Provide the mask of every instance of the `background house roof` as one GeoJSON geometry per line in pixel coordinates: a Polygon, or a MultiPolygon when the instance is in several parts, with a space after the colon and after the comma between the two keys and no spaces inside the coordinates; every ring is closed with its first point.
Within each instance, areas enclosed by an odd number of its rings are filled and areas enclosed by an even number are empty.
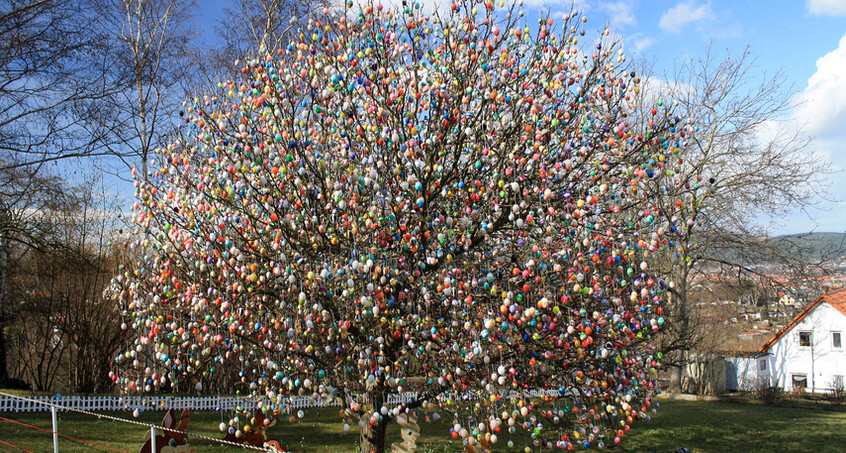
{"type": "Polygon", "coordinates": [[[804,319],[805,316],[812,311],[823,302],[827,303],[846,316],[846,289],[822,295],[817,299],[806,307],[799,313],[780,331],[771,339],[761,347],[760,352],[765,352],[777,341],[804,319]]]}

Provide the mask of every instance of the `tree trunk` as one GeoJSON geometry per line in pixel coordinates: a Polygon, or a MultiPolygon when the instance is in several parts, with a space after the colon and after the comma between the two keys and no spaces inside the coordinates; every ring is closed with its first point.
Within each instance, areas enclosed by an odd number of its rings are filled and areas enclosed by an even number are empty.
{"type": "Polygon", "coordinates": [[[670,370],[669,385],[668,391],[675,394],[682,393],[681,389],[682,371],[681,367],[677,366],[673,366],[670,370]]]}
{"type": "MultiPolygon", "coordinates": [[[[111,364],[110,356],[103,354],[102,357],[97,357],[96,362],[97,371],[95,375],[95,387],[94,391],[97,393],[106,393],[112,391],[114,386],[108,374],[111,370],[110,366],[111,364]]],[[[112,351],[109,352],[113,355],[112,351]]]]}
{"type": "Polygon", "coordinates": [[[672,393],[684,393],[684,378],[688,361],[688,352],[691,348],[690,316],[688,310],[688,299],[687,284],[690,277],[690,268],[686,263],[682,263],[681,278],[677,280],[677,298],[670,294],[671,300],[678,299],[677,303],[677,321],[678,327],[676,343],[676,347],[671,356],[673,365],[670,369],[670,374],[669,391],[672,393]]]}
{"type": "Polygon", "coordinates": [[[380,411],[385,402],[386,390],[384,384],[384,378],[380,375],[373,383],[368,385],[367,392],[368,400],[372,407],[372,411],[362,417],[365,424],[360,433],[360,453],[385,453],[386,441],[386,433],[389,420],[389,416],[383,416],[380,421],[373,424],[370,423],[370,414],[375,414],[379,419],[380,411]]]}
{"type": "Polygon", "coordinates": [[[140,124],[139,136],[141,141],[139,153],[141,160],[142,182],[148,182],[148,153],[150,141],[147,130],[147,120],[146,116],[147,112],[147,102],[144,96],[143,85],[141,77],[143,76],[143,68],[136,62],[136,69],[138,104],[140,124]]]}
{"type": "Polygon", "coordinates": [[[387,423],[387,419],[384,419],[372,426],[366,420],[364,428],[362,428],[360,436],[360,453],[385,453],[387,423]]]}
{"type": "Polygon", "coordinates": [[[7,367],[6,353],[7,353],[5,333],[5,322],[1,313],[0,316],[0,385],[7,386],[7,382],[9,378],[7,367]]]}
{"type": "Polygon", "coordinates": [[[5,385],[9,377],[7,367],[7,361],[6,357],[7,353],[5,333],[6,321],[4,302],[5,294],[5,285],[7,273],[7,264],[8,260],[7,249],[7,239],[0,234],[0,384],[5,385]]]}

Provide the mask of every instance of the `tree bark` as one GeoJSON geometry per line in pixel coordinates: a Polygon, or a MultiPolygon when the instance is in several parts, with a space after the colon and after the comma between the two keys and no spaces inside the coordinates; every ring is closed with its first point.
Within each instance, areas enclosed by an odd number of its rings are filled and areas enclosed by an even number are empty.
{"type": "MultiPolygon", "coordinates": [[[[365,424],[360,433],[360,453],[385,453],[387,424],[389,423],[389,416],[383,416],[377,423],[371,424],[368,415],[363,416],[368,418],[364,420],[365,424]]],[[[372,406],[371,414],[376,414],[378,419],[381,407],[384,405],[386,391],[383,377],[378,377],[373,384],[369,385],[367,391],[368,400],[372,406]]]]}
{"type": "Polygon", "coordinates": [[[4,301],[5,295],[5,285],[7,273],[7,264],[8,260],[7,249],[7,239],[0,234],[0,384],[5,384],[9,378],[7,366],[6,353],[7,355],[5,333],[6,321],[4,301]]]}
{"type": "Polygon", "coordinates": [[[673,349],[667,352],[671,363],[670,369],[668,390],[672,393],[684,393],[683,382],[688,362],[688,352],[691,348],[690,315],[688,309],[688,287],[687,283],[690,277],[690,268],[684,260],[681,264],[680,278],[676,279],[677,285],[676,292],[670,295],[670,306],[675,307],[677,316],[675,320],[677,328],[673,349]]]}
{"type": "Polygon", "coordinates": [[[677,366],[673,366],[670,370],[669,385],[668,389],[670,393],[681,393],[681,387],[682,371],[681,367],[677,366]]]}
{"type": "Polygon", "coordinates": [[[366,424],[361,431],[360,440],[361,438],[360,449],[360,453],[385,453],[387,421],[388,420],[384,419],[382,421],[372,425],[366,424]]]}

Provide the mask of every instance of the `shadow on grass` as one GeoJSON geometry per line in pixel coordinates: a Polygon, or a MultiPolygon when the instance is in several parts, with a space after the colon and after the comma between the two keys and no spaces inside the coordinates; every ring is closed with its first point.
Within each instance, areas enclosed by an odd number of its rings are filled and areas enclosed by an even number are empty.
{"type": "Polygon", "coordinates": [[[651,421],[639,423],[617,451],[661,451],[672,452],[682,447],[688,448],[692,453],[741,451],[746,452],[788,451],[793,452],[842,452],[846,443],[846,414],[807,409],[797,409],[728,402],[700,402],[668,401],[661,403],[658,413],[651,421]]]}
{"type": "MultiPolygon", "coordinates": [[[[726,402],[660,401],[658,412],[651,421],[636,423],[621,445],[609,449],[618,452],[672,452],[686,446],[692,453],[729,452],[846,452],[846,413],[726,402]]],[[[359,433],[356,425],[346,433],[336,408],[308,410],[304,420],[291,424],[282,418],[269,432],[270,437],[295,452],[310,453],[358,452],[359,433]]],[[[137,452],[143,442],[146,428],[75,413],[59,413],[59,429],[61,433],[131,453],[137,452]]],[[[449,438],[450,423],[444,420],[428,423],[421,417],[417,452],[453,453],[462,451],[461,443],[449,438]]],[[[0,421],[0,439],[34,452],[52,451],[52,441],[49,433],[0,421]]],[[[225,417],[212,412],[193,412],[188,431],[220,440],[223,436],[218,427],[225,417]]],[[[49,412],[31,413],[0,413],[4,417],[47,429],[51,426],[49,412]]],[[[228,453],[248,451],[235,447],[224,446],[204,439],[192,438],[191,443],[198,452],[228,453]]],[[[494,447],[495,452],[517,452],[530,443],[527,435],[514,435],[515,448],[509,449],[505,444],[510,437],[505,433],[494,447]]],[[[76,453],[106,451],[62,438],[60,445],[61,453],[76,453]]],[[[135,420],[128,412],[109,413],[117,417],[159,425],[164,413],[148,411],[135,420]]],[[[388,446],[400,440],[397,426],[393,423],[389,428],[388,446]]],[[[0,452],[6,451],[4,446],[0,444],[0,452]]]]}
{"type": "MultiPolygon", "coordinates": [[[[280,420],[268,433],[271,438],[278,441],[282,445],[296,452],[358,452],[359,447],[360,435],[357,424],[353,424],[348,432],[343,431],[343,422],[338,413],[337,409],[313,409],[306,412],[305,421],[292,424],[288,423],[284,420],[280,420]]],[[[442,420],[437,422],[426,422],[422,416],[419,424],[421,428],[421,435],[417,442],[417,452],[440,452],[449,453],[462,451],[463,447],[460,441],[455,441],[449,438],[450,429],[451,425],[442,420]]],[[[390,449],[391,443],[402,441],[399,431],[399,426],[391,423],[388,428],[386,448],[390,449]]]]}

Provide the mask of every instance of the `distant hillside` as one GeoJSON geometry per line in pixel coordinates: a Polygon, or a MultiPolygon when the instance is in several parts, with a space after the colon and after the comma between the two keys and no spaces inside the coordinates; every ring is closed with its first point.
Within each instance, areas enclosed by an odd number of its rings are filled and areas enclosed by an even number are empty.
{"type": "Polygon", "coordinates": [[[846,233],[821,232],[823,233],[807,233],[779,236],[772,239],[784,243],[784,247],[788,249],[793,249],[810,258],[832,259],[846,254],[846,233]]]}
{"type": "Polygon", "coordinates": [[[807,262],[821,262],[832,261],[846,254],[846,233],[807,233],[787,235],[766,238],[764,247],[751,247],[734,243],[725,243],[710,250],[709,255],[718,260],[733,263],[742,263],[747,266],[759,266],[773,264],[781,261],[778,257],[790,257],[807,262]]]}

